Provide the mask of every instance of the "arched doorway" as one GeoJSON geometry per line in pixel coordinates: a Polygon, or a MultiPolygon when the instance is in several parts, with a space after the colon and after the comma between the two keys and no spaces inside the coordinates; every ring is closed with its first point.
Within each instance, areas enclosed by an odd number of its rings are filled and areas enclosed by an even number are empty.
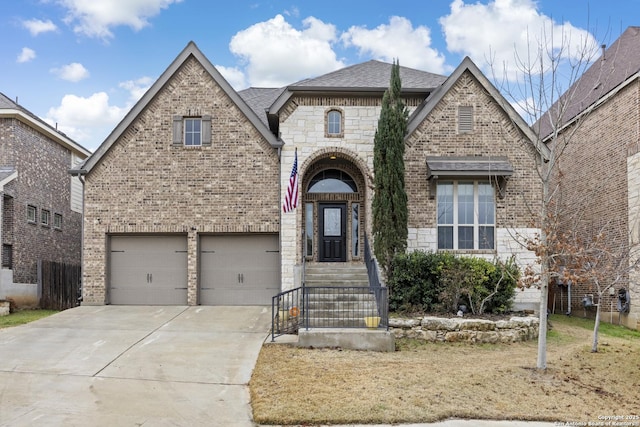
{"type": "Polygon", "coordinates": [[[303,252],[307,261],[332,262],[362,261],[364,247],[363,243],[364,235],[365,182],[362,173],[349,159],[330,157],[317,160],[306,172],[303,182],[304,212],[304,237],[303,252]]]}

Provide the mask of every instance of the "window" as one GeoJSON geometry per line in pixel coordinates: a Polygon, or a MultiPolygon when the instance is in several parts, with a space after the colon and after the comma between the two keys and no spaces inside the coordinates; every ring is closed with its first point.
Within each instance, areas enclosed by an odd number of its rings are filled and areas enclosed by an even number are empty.
{"type": "Polygon", "coordinates": [[[35,223],[36,221],[37,213],[37,209],[35,206],[29,205],[27,207],[27,221],[30,222],[35,223]]]}
{"type": "Polygon", "coordinates": [[[328,169],[323,171],[322,171],[315,175],[310,182],[308,189],[308,193],[350,193],[357,192],[356,182],[345,172],[335,169],[328,169]]]}
{"type": "Polygon", "coordinates": [[[359,203],[353,203],[352,206],[352,255],[354,258],[359,257],[359,203]]]}
{"type": "Polygon", "coordinates": [[[45,226],[49,226],[50,222],[50,211],[43,209],[41,211],[41,225],[45,226]]]}
{"type": "Polygon", "coordinates": [[[337,110],[331,110],[327,113],[326,120],[326,124],[327,136],[334,137],[338,136],[342,136],[342,113],[337,110]]]}
{"type": "Polygon", "coordinates": [[[12,245],[8,244],[3,244],[2,249],[2,268],[5,268],[12,269],[13,264],[12,263],[12,245]]]}
{"type": "Polygon", "coordinates": [[[62,215],[55,212],[54,217],[53,227],[57,229],[61,229],[62,227],[62,215]]]}
{"type": "Polygon", "coordinates": [[[473,107],[469,106],[458,106],[458,133],[469,133],[473,131],[473,107]]]}
{"type": "Polygon", "coordinates": [[[192,147],[211,146],[211,116],[192,117],[174,116],[173,123],[173,145],[176,147],[192,147]]]}
{"type": "Polygon", "coordinates": [[[202,144],[201,132],[202,124],[201,119],[197,118],[188,118],[184,120],[184,146],[201,146],[202,144]]]}
{"type": "Polygon", "coordinates": [[[495,248],[495,194],[493,186],[487,182],[457,182],[452,182],[437,183],[438,249],[467,250],[491,250],[495,248]]]}
{"type": "Polygon", "coordinates": [[[314,225],[314,203],[305,203],[305,245],[306,249],[305,252],[306,256],[313,256],[313,247],[314,225]]]}

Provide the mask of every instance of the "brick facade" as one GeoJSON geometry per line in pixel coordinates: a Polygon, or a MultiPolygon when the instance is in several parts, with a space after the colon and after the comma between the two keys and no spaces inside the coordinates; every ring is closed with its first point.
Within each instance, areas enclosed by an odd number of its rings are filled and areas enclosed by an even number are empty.
{"type": "Polygon", "coordinates": [[[197,238],[200,233],[276,233],[280,231],[279,189],[277,185],[280,166],[277,152],[260,134],[196,59],[190,57],[177,71],[111,147],[98,164],[86,177],[85,192],[85,224],[84,301],[89,304],[102,304],[106,303],[107,269],[106,245],[109,234],[137,233],[150,234],[183,234],[188,236],[188,304],[197,304],[198,271],[197,238]],[[193,116],[211,115],[212,146],[190,147],[172,144],[172,123],[174,115],[193,116]]]}
{"type": "MultiPolygon", "coordinates": [[[[373,191],[373,142],[381,107],[382,91],[372,91],[355,95],[349,90],[327,94],[295,93],[281,103],[268,124],[277,119],[277,129],[261,128],[253,119],[220,81],[191,44],[179,57],[182,62],[172,64],[141,102],[123,121],[112,140],[108,139],[89,162],[85,188],[84,302],[88,304],[108,304],[109,258],[107,254],[109,236],[121,234],[179,234],[187,237],[188,304],[198,304],[198,237],[205,233],[278,233],[280,240],[280,276],[282,290],[300,286],[303,261],[318,261],[318,247],[307,255],[302,231],[306,222],[306,203],[313,203],[314,235],[317,235],[318,204],[322,202],[343,202],[349,214],[347,225],[347,262],[363,262],[364,238],[371,235],[371,206],[373,191]],[[173,143],[172,124],[175,116],[211,116],[211,146],[189,147],[173,143]],[[328,169],[336,169],[351,176],[357,189],[350,193],[307,193],[310,181],[317,173],[328,169]],[[296,150],[298,158],[299,196],[298,209],[282,214],[281,204],[288,184],[296,150]],[[342,133],[329,135],[326,121],[328,112],[333,110],[341,112],[342,133]],[[275,132],[283,145],[276,148],[270,140],[275,132]],[[352,210],[357,203],[359,209],[357,221],[353,222],[352,210]]],[[[531,158],[523,147],[525,138],[509,118],[470,75],[464,76],[407,141],[407,183],[410,205],[410,248],[436,250],[435,246],[417,246],[417,242],[435,226],[435,201],[428,198],[426,158],[429,153],[467,155],[499,155],[508,157],[515,171],[509,182],[506,198],[498,203],[498,225],[496,250],[482,255],[507,255],[518,251],[530,261],[532,257],[509,239],[510,231],[531,233],[523,196],[535,204],[538,195],[531,158]],[[451,117],[460,103],[477,108],[477,132],[463,137],[452,133],[451,117]]],[[[414,113],[428,95],[424,89],[422,98],[412,94],[406,101],[409,111],[414,113]]],[[[265,124],[264,107],[253,110],[265,124]]]]}
{"type": "Polygon", "coordinates": [[[68,173],[71,163],[72,152],[41,131],[16,118],[0,118],[0,167],[16,170],[19,176],[4,187],[2,216],[3,220],[2,237],[4,265],[11,263],[14,283],[32,284],[37,283],[37,259],[76,264],[80,264],[82,215],[71,210],[70,194],[71,178],[68,173]],[[35,206],[37,215],[35,223],[27,221],[27,205],[35,206]],[[43,209],[50,213],[49,226],[42,225],[40,216],[43,209]],[[53,224],[55,214],[62,216],[62,225],[59,229],[53,224]]]}
{"type": "MultiPolygon", "coordinates": [[[[565,131],[575,133],[560,160],[558,168],[563,177],[559,182],[561,190],[561,210],[564,214],[564,223],[567,230],[575,231],[588,240],[593,233],[605,232],[607,243],[613,251],[627,251],[638,244],[638,228],[640,200],[638,196],[639,188],[637,155],[640,144],[638,125],[640,118],[640,82],[636,79],[583,118],[578,124],[565,131]]],[[[632,272],[631,278],[625,271],[625,277],[617,287],[629,287],[632,298],[630,316],[622,316],[622,321],[634,328],[638,326],[640,293],[638,273],[632,272]]],[[[572,309],[578,313],[583,314],[582,298],[587,294],[594,294],[596,290],[589,285],[574,286],[571,301],[572,309]]],[[[606,294],[602,302],[603,312],[608,312],[613,306],[616,322],[618,317],[616,297],[606,294]]],[[[591,316],[596,313],[591,309],[586,315],[591,316]]]]}

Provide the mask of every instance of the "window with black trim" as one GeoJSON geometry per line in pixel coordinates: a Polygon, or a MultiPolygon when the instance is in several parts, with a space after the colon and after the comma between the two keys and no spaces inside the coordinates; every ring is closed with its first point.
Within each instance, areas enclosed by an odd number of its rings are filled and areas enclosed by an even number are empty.
{"type": "Polygon", "coordinates": [[[328,111],[326,115],[326,135],[329,137],[339,137],[343,135],[343,115],[341,111],[334,109],[328,111]]]}
{"type": "Polygon", "coordinates": [[[36,223],[37,219],[37,209],[36,207],[32,205],[28,205],[27,208],[27,221],[32,223],[36,223]]]}
{"type": "Polygon", "coordinates": [[[41,225],[45,226],[49,226],[50,224],[50,211],[48,210],[43,209],[41,210],[40,221],[41,225]]]}
{"type": "Polygon", "coordinates": [[[203,116],[174,116],[173,123],[173,146],[195,147],[211,146],[211,116],[205,115],[203,116]]]}
{"type": "Polygon", "coordinates": [[[495,190],[491,183],[480,181],[449,181],[437,183],[437,227],[438,249],[463,250],[495,250],[495,190]]]}
{"type": "Polygon", "coordinates": [[[54,213],[53,223],[53,227],[56,229],[61,229],[62,227],[62,219],[63,219],[62,215],[58,213],[54,213]]]}

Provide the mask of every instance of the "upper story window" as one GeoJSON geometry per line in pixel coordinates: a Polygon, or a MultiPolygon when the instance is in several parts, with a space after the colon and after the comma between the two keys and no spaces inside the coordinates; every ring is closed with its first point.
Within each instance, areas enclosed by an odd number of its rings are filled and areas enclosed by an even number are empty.
{"type": "Polygon", "coordinates": [[[495,249],[495,192],[493,187],[489,182],[475,181],[453,181],[449,182],[437,182],[437,219],[438,249],[463,250],[490,250],[495,249]]]}
{"type": "Polygon", "coordinates": [[[35,206],[29,205],[27,207],[27,221],[29,222],[36,223],[37,219],[37,209],[35,206]]]}
{"type": "Polygon", "coordinates": [[[192,147],[211,146],[211,116],[206,115],[199,117],[192,117],[174,116],[173,121],[173,145],[177,146],[192,147]]]}
{"type": "Polygon", "coordinates": [[[202,146],[202,120],[199,118],[184,118],[184,146],[202,146]]]}
{"type": "Polygon", "coordinates": [[[61,229],[62,227],[62,215],[57,213],[54,213],[53,223],[53,227],[56,229],[61,229]]]}
{"type": "Polygon", "coordinates": [[[343,115],[341,111],[333,109],[335,110],[329,110],[326,115],[326,136],[331,137],[339,137],[343,136],[343,115]]]}
{"type": "Polygon", "coordinates": [[[40,221],[41,225],[45,226],[49,226],[50,224],[50,211],[48,210],[42,209],[41,212],[41,217],[40,215],[41,220],[40,221]]]}
{"type": "Polygon", "coordinates": [[[473,113],[473,106],[458,106],[458,133],[468,133],[473,132],[473,118],[474,120],[473,113]]]}

